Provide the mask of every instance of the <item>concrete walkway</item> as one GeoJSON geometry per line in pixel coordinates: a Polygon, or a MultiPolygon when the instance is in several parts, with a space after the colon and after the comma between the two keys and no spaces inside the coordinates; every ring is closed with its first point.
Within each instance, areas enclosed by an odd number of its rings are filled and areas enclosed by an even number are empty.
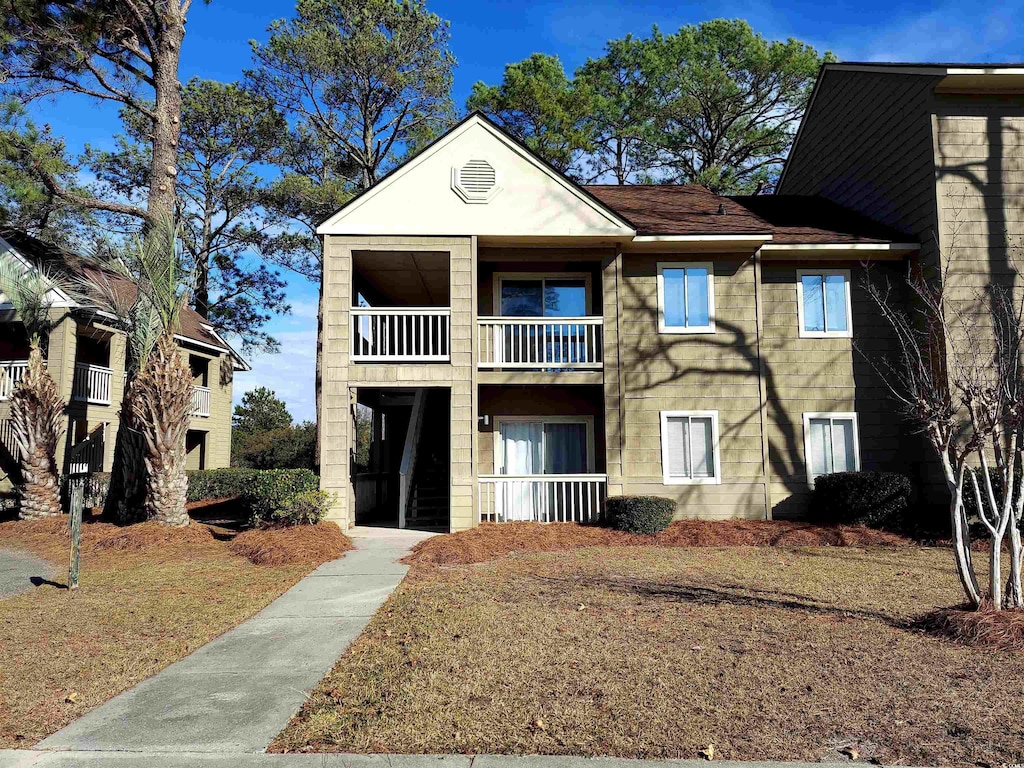
{"type": "MultiPolygon", "coordinates": [[[[38,750],[67,750],[168,753],[254,753],[263,751],[301,706],[308,692],[313,689],[406,574],[407,567],[396,562],[417,542],[430,534],[382,529],[355,529],[356,549],[337,560],[324,564],[255,616],[183,659],[94,710],[37,745],[38,750]]],[[[61,762],[59,757],[42,755],[38,765],[79,765],[85,761],[61,762]]],[[[240,765],[236,760],[210,765],[240,765]]],[[[197,761],[167,765],[205,764],[197,761]]]]}
{"type": "Polygon", "coordinates": [[[55,574],[55,569],[52,564],[34,555],[21,551],[6,549],[0,549],[0,599],[26,592],[34,588],[33,578],[41,580],[50,580],[55,574]]]}
{"type": "Polygon", "coordinates": [[[834,764],[820,763],[715,761],[711,763],[703,760],[644,760],[555,756],[451,755],[417,755],[295,754],[279,755],[257,754],[217,755],[208,753],[146,754],[89,752],[57,753],[0,751],[0,768],[89,768],[103,766],[118,768],[706,768],[710,765],[720,768],[847,768],[851,763],[834,764]]]}

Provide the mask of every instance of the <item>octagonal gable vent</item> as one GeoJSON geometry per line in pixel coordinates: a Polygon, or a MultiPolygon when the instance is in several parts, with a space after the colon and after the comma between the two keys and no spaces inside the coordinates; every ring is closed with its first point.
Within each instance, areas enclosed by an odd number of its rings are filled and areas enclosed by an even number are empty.
{"type": "Polygon", "coordinates": [[[497,173],[493,166],[485,160],[476,159],[466,162],[463,166],[452,168],[452,188],[466,203],[487,203],[501,190],[498,184],[497,173]]]}

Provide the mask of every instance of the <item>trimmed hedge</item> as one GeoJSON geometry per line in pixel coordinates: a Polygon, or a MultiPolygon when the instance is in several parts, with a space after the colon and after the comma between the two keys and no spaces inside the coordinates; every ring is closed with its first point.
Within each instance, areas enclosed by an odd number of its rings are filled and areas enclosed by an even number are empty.
{"type": "Polygon", "coordinates": [[[672,521],[675,512],[676,504],[673,500],[661,497],[649,496],[620,496],[608,498],[606,502],[606,513],[611,526],[619,530],[631,533],[652,535],[664,530],[672,521]]]}
{"type": "Polygon", "coordinates": [[[223,498],[244,497],[252,490],[255,477],[258,473],[255,469],[222,468],[207,470],[196,470],[187,472],[188,480],[187,501],[192,502],[223,498]]]}
{"type": "Polygon", "coordinates": [[[900,473],[869,471],[832,473],[817,477],[809,511],[810,517],[819,522],[835,524],[857,525],[897,531],[905,529],[907,522],[907,516],[914,490],[910,479],[900,473]]]}

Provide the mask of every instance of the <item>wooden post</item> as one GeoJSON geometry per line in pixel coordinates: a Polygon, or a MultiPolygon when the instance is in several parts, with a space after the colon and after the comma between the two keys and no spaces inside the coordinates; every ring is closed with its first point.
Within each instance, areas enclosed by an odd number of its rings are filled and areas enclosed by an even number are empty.
{"type": "Polygon", "coordinates": [[[79,483],[74,483],[71,490],[70,521],[71,549],[70,554],[68,584],[69,590],[77,589],[79,577],[81,532],[84,502],[84,486],[79,483]]]}

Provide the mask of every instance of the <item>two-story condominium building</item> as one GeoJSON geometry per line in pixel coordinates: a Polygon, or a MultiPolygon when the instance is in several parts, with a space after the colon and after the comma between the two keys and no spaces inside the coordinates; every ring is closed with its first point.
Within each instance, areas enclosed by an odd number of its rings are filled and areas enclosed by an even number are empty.
{"type": "MultiPolygon", "coordinates": [[[[52,298],[51,314],[55,324],[44,350],[47,366],[68,406],[65,437],[58,447],[58,467],[63,475],[72,476],[111,471],[125,377],[125,336],[110,316],[57,291],[52,298]]],[[[178,339],[182,354],[188,361],[194,380],[193,413],[186,439],[188,469],[227,467],[230,461],[232,390],[235,371],[249,369],[245,361],[191,308],[184,309],[178,339]]],[[[9,422],[9,397],[26,369],[29,348],[25,331],[12,307],[0,293],[0,491],[9,490],[17,473],[9,422]]],[[[77,271],[85,267],[77,257],[15,230],[0,229],[0,252],[11,253],[30,269],[77,271]]],[[[107,277],[112,283],[126,291],[134,290],[130,283],[114,276],[107,277]]]]}
{"type": "Polygon", "coordinates": [[[343,525],[367,521],[461,529],[489,520],[594,520],[609,494],[653,494],[676,499],[680,516],[760,519],[801,512],[817,474],[860,468],[906,468],[915,461],[881,380],[853,348],[880,349],[890,344],[889,330],[865,294],[864,279],[901,279],[907,258],[919,251],[918,239],[817,196],[720,197],[695,186],[577,186],[485,118],[473,114],[323,223],[325,308],[322,419],[322,486],[338,495],[332,517],[343,525]],[[356,422],[359,411],[373,413],[369,464],[356,465],[356,422]]]}

